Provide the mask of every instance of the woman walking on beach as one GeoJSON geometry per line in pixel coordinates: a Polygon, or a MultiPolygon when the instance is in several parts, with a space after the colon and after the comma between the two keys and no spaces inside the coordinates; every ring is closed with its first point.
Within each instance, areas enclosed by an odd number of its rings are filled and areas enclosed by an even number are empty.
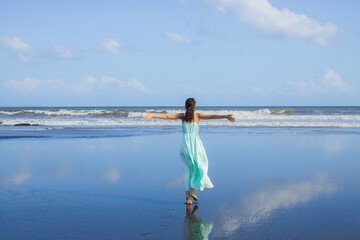
{"type": "Polygon", "coordinates": [[[199,200],[195,194],[196,189],[203,191],[205,187],[208,188],[212,188],[213,184],[207,174],[208,168],[208,159],[202,142],[198,134],[199,128],[199,121],[209,119],[220,119],[225,118],[234,123],[235,119],[232,114],[226,115],[208,115],[200,113],[195,113],[196,103],[194,98],[188,98],[185,103],[186,112],[172,115],[160,114],[154,114],[147,112],[148,114],[144,117],[148,120],[152,118],[157,118],[173,120],[179,119],[182,120],[182,126],[183,136],[180,149],[180,155],[184,170],[184,184],[186,191],[186,204],[192,204],[191,197],[196,201],[199,200]]]}

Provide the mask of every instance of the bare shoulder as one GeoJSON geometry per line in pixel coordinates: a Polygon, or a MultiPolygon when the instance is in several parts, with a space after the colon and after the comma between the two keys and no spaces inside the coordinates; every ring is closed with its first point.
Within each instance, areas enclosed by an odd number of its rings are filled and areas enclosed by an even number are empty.
{"type": "Polygon", "coordinates": [[[199,121],[201,118],[201,113],[196,113],[196,120],[195,120],[198,124],[199,122],[199,121]]]}

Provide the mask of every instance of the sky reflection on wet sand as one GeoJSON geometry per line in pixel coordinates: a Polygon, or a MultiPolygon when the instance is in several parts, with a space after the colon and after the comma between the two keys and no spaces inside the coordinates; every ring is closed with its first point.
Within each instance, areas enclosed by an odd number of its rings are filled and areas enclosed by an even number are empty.
{"type": "Polygon", "coordinates": [[[255,134],[209,133],[201,135],[209,158],[209,176],[216,187],[197,193],[200,199],[195,221],[186,217],[186,209],[181,164],[178,154],[181,135],[169,134],[114,138],[78,139],[16,139],[0,141],[1,158],[0,165],[0,239],[100,239],[185,239],[201,229],[205,232],[198,239],[208,235],[210,239],[276,239],[280,238],[297,239],[355,239],[360,236],[360,208],[357,204],[360,198],[358,170],[360,151],[357,145],[360,135],[354,134],[278,134],[275,129],[273,134],[255,134]]]}

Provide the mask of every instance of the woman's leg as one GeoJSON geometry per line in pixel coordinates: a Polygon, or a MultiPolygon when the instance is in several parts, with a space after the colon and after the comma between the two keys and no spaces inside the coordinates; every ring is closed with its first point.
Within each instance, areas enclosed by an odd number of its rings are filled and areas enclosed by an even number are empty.
{"type": "Polygon", "coordinates": [[[186,191],[186,204],[192,204],[191,198],[190,195],[190,191],[188,191],[190,190],[186,191]]]}
{"type": "Polygon", "coordinates": [[[196,201],[198,201],[199,200],[195,194],[195,190],[197,189],[193,188],[191,190],[191,197],[196,201]]]}

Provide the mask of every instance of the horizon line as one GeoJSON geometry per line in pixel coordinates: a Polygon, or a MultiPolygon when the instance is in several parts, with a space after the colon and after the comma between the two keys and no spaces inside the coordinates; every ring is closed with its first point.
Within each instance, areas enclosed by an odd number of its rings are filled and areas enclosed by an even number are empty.
{"type": "MultiPolygon", "coordinates": [[[[83,105],[76,105],[72,106],[66,105],[60,105],[48,106],[44,105],[42,106],[38,105],[38,106],[33,105],[31,106],[20,105],[16,106],[0,106],[0,108],[17,108],[21,107],[32,108],[49,108],[54,107],[52,108],[71,107],[87,108],[108,107],[119,107],[117,108],[124,107],[128,108],[132,107],[136,108],[147,107],[176,107],[176,108],[180,107],[184,107],[185,106],[167,105],[139,105],[135,106],[127,105],[87,105],[89,106],[83,105]]],[[[213,107],[243,107],[247,108],[256,107],[360,107],[360,106],[354,105],[243,105],[245,106],[237,105],[202,105],[198,106],[199,105],[195,106],[200,108],[213,107]]]]}

